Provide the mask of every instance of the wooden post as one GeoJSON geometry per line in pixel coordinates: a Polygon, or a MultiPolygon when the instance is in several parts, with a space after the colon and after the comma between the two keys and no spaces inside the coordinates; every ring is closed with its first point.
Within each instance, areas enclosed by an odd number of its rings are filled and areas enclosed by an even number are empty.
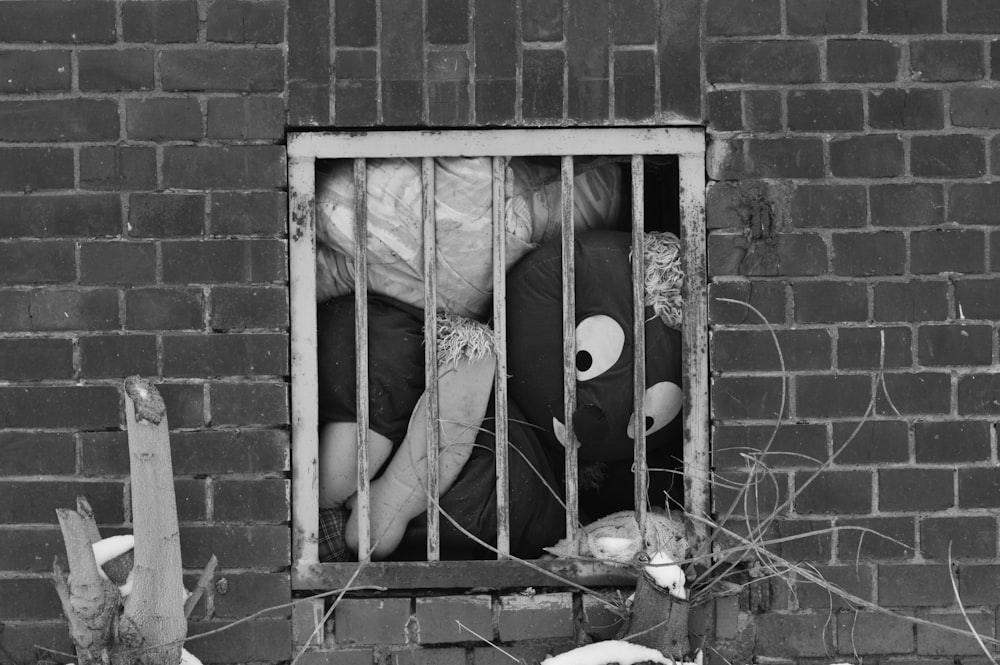
{"type": "MultiPolygon", "coordinates": [[[[638,578],[630,615],[620,638],[629,642],[656,649],[665,655],[678,661],[690,652],[688,632],[689,602],[678,598],[671,594],[669,590],[658,585],[648,570],[644,566],[638,578]]],[[[641,563],[648,563],[650,558],[643,553],[637,557],[641,563]]]]}
{"type": "Polygon", "coordinates": [[[144,646],[171,645],[141,653],[138,660],[149,665],[176,665],[180,662],[181,642],[186,634],[179,532],[166,413],[163,401],[155,387],[147,381],[138,377],[129,377],[125,383],[125,399],[132,493],[132,514],[135,542],[133,590],[125,602],[121,628],[134,633],[144,646]]]}

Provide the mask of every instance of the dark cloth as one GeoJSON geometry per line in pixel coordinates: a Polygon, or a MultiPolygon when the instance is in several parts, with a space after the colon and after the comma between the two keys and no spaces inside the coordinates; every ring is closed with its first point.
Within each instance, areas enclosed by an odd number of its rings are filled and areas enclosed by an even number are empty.
{"type": "Polygon", "coordinates": [[[348,548],[344,536],[346,524],[349,517],[349,511],[344,507],[335,509],[321,509],[319,513],[319,561],[324,562],[341,562],[350,561],[355,558],[348,548]]]}

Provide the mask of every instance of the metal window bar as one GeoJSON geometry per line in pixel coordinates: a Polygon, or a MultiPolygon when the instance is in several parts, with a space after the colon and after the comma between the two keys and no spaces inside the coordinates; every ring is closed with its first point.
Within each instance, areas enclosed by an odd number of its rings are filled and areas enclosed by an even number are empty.
{"type": "MultiPolygon", "coordinates": [[[[290,278],[292,290],[293,437],[293,474],[295,486],[296,589],[335,584],[341,579],[315,568],[318,558],[315,521],[318,511],[316,375],[315,261],[315,158],[354,155],[355,239],[367,236],[366,159],[387,156],[421,158],[425,284],[425,304],[436,303],[436,229],[434,203],[434,156],[504,153],[511,144],[525,145],[538,135],[554,150],[530,154],[553,154],[565,147],[561,162],[562,200],[563,296],[567,533],[573,536],[578,528],[577,452],[572,427],[575,404],[575,322],[573,200],[573,156],[595,153],[588,140],[569,130],[507,130],[496,132],[416,133],[412,139],[398,144],[399,133],[375,132],[365,135],[295,135],[289,142],[290,278]]],[[[704,244],[704,137],[700,129],[647,130],[606,129],[600,130],[612,146],[617,138],[625,145],[638,147],[661,141],[671,148],[654,153],[679,155],[681,236],[685,243],[683,266],[685,271],[683,341],[685,409],[685,509],[697,518],[708,514],[708,467],[707,314],[704,244]]],[[[509,558],[509,492],[507,439],[505,245],[506,157],[493,157],[493,196],[494,332],[496,348],[496,397],[498,559],[509,558]]],[[[644,159],[642,150],[631,155],[633,228],[632,253],[634,333],[635,495],[636,518],[644,528],[647,507],[647,477],[644,406],[644,159]]],[[[428,562],[440,559],[438,458],[440,443],[435,306],[425,306],[425,361],[429,408],[427,464],[428,562]]],[[[367,299],[356,298],[356,324],[358,419],[358,521],[361,561],[370,559],[370,511],[368,441],[367,299]]],[[[365,242],[356,242],[355,293],[366,292],[367,254],[365,242]]],[[[450,574],[426,576],[431,569],[422,569],[425,586],[453,586],[462,582],[450,574]]],[[[705,524],[696,519],[688,524],[697,541],[706,535],[705,524]]],[[[383,564],[370,564],[375,579],[389,571],[383,564]]],[[[463,574],[478,579],[472,569],[463,574]]]]}

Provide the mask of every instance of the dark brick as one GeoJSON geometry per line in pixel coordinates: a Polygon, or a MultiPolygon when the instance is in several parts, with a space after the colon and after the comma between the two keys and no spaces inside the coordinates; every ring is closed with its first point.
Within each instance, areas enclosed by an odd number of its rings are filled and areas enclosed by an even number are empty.
{"type": "Polygon", "coordinates": [[[127,433],[122,431],[110,432],[85,432],[80,434],[80,473],[85,476],[127,476],[130,472],[130,465],[128,449],[127,433]]]}
{"type": "Polygon", "coordinates": [[[675,0],[669,3],[661,3],[659,26],[660,90],[662,113],[700,124],[703,120],[702,97],[702,79],[700,63],[702,59],[702,3],[698,0],[675,0]]]}
{"type": "Polygon", "coordinates": [[[416,602],[416,616],[419,627],[420,642],[426,644],[457,642],[464,641],[468,634],[456,623],[459,622],[475,633],[482,635],[492,635],[492,621],[493,613],[490,595],[476,595],[474,596],[453,596],[418,598],[416,602]]]}
{"type": "Polygon", "coordinates": [[[71,43],[109,43],[115,41],[115,7],[107,2],[85,0],[74,2],[67,2],[44,0],[22,0],[0,4],[0,42],[71,43]]]}
{"type": "MultiPolygon", "coordinates": [[[[516,6],[508,3],[477,3],[474,25],[474,42],[475,76],[478,81],[503,81],[512,82],[516,76],[517,58],[517,25],[516,6]]],[[[522,12],[527,12],[529,3],[522,3],[522,12]]]]}
{"type": "Polygon", "coordinates": [[[130,195],[129,200],[129,235],[135,237],[199,236],[203,233],[205,224],[205,197],[200,194],[144,193],[130,195]]]}
{"type": "Polygon", "coordinates": [[[207,474],[260,473],[283,475],[288,468],[289,436],[288,431],[241,429],[233,431],[205,431],[179,432],[171,434],[174,470],[178,474],[203,473],[207,474]]]}
{"type": "Polygon", "coordinates": [[[759,649],[776,657],[793,657],[797,658],[826,656],[832,652],[834,623],[826,619],[826,614],[805,615],[766,613],[759,616],[757,623],[756,644],[759,649]]]}
{"type": "Polygon", "coordinates": [[[324,2],[302,2],[290,4],[287,12],[288,34],[295,36],[288,42],[287,87],[288,125],[293,126],[328,126],[331,122],[331,63],[329,57],[316,57],[316,53],[330,53],[331,43],[330,17],[334,3],[324,2]]]}
{"type": "Polygon", "coordinates": [[[964,279],[955,281],[955,294],[956,308],[961,307],[960,313],[970,319],[977,319],[991,321],[1000,319],[1000,282],[993,280],[969,280],[964,279]]]}
{"type": "Polygon", "coordinates": [[[838,617],[838,634],[841,635],[840,652],[864,654],[888,654],[911,653],[915,647],[914,623],[907,618],[874,612],[850,612],[838,617]]]}
{"type": "Polygon", "coordinates": [[[917,422],[914,427],[916,459],[917,463],[955,463],[987,460],[990,455],[990,438],[991,428],[990,423],[981,421],[960,421],[956,422],[917,422]]]}
{"type": "Polygon", "coordinates": [[[202,329],[204,325],[202,297],[200,289],[174,288],[147,288],[126,290],[126,329],[146,330],[202,329]]]}
{"type": "Polygon", "coordinates": [[[148,140],[196,140],[202,137],[202,120],[200,106],[196,98],[146,98],[126,100],[126,131],[129,139],[148,140]]]}
{"type": "Polygon", "coordinates": [[[274,48],[212,48],[163,51],[159,56],[162,89],[166,91],[180,91],[281,92],[284,86],[284,58],[282,50],[274,48]]]}
{"type": "Polygon", "coordinates": [[[831,82],[874,82],[895,81],[898,75],[900,55],[899,47],[891,42],[876,40],[830,40],[827,45],[827,74],[831,82]]]}
{"type": "Polygon", "coordinates": [[[63,241],[14,240],[0,243],[0,284],[46,284],[72,282],[76,276],[75,243],[63,241]]]}
{"type": "Polygon", "coordinates": [[[879,367],[883,335],[884,337],[884,367],[907,367],[913,364],[910,350],[911,334],[909,328],[899,328],[840,328],[838,333],[837,352],[837,367],[843,369],[863,369],[879,367]]]}
{"type": "Polygon", "coordinates": [[[925,511],[941,511],[954,506],[954,489],[955,469],[879,469],[878,474],[879,489],[878,500],[878,511],[889,511],[918,512],[925,511]]]}
{"type": "Polygon", "coordinates": [[[257,146],[234,146],[220,147],[198,146],[173,146],[164,148],[163,178],[165,187],[197,189],[224,188],[241,189],[265,189],[285,186],[285,167],[284,150],[282,146],[261,145],[257,146]]]}
{"type": "Polygon", "coordinates": [[[355,49],[337,49],[334,58],[334,74],[339,79],[377,79],[377,51],[370,49],[355,49]]]}
{"type": "MultiPolygon", "coordinates": [[[[0,403],[5,414],[5,425],[10,428],[97,428],[116,427],[118,423],[119,398],[117,390],[113,387],[76,386],[64,387],[0,388],[0,403]]],[[[100,518],[115,521],[112,516],[101,514],[100,518]]],[[[10,506],[6,501],[0,504],[10,506]]],[[[45,521],[51,519],[47,515],[45,521]]]]}
{"type": "Polygon", "coordinates": [[[217,42],[244,42],[256,44],[271,44],[284,42],[284,25],[285,5],[280,2],[250,2],[238,0],[216,0],[209,5],[207,16],[207,40],[217,42]]]}
{"type": "Polygon", "coordinates": [[[977,177],[986,174],[985,157],[985,146],[982,137],[974,135],[953,135],[943,136],[916,136],[911,139],[911,170],[915,176],[932,177],[977,177]]]}
{"type": "Polygon", "coordinates": [[[887,607],[912,606],[941,606],[952,605],[954,598],[948,568],[944,565],[927,565],[902,564],[880,566],[878,573],[878,601],[880,605],[887,607]]]}
{"type": "Polygon", "coordinates": [[[985,72],[983,58],[983,44],[977,41],[965,40],[944,41],[940,40],[912,41],[910,47],[910,69],[914,79],[922,81],[966,81],[982,79],[985,72]]]}
{"type": "MultiPolygon", "coordinates": [[[[7,623],[5,630],[4,641],[5,647],[15,662],[29,662],[31,658],[35,658],[41,648],[50,649],[64,653],[72,652],[74,647],[64,622],[60,620],[54,622],[32,621],[7,623]]],[[[63,550],[61,543],[59,549],[63,550]]]]}
{"type": "Polygon", "coordinates": [[[743,97],[744,114],[746,129],[751,130],[770,132],[780,131],[781,127],[782,103],[780,93],[773,91],[745,91],[743,97]]]}
{"type": "Polygon", "coordinates": [[[92,237],[116,235],[121,231],[120,199],[117,195],[91,194],[69,195],[23,195],[0,197],[0,207],[3,211],[3,222],[0,226],[0,237],[92,237]]]}
{"type": "Polygon", "coordinates": [[[996,94],[1000,91],[989,88],[957,88],[952,91],[951,121],[954,126],[969,127],[1000,128],[1000,95],[996,94]]]}
{"type": "Polygon", "coordinates": [[[100,330],[115,329],[119,326],[118,293],[112,289],[71,290],[66,289],[39,291],[30,293],[31,329],[41,331],[72,330],[100,330]]]}
{"type": "Polygon", "coordinates": [[[944,127],[944,109],[943,94],[939,90],[890,88],[882,90],[870,91],[868,95],[869,109],[869,124],[873,129],[898,130],[940,129],[944,127]]]}
{"type": "Polygon", "coordinates": [[[274,328],[287,329],[289,321],[288,296],[286,287],[217,287],[212,289],[210,300],[211,307],[210,326],[215,329],[274,328]]]}
{"type": "Polygon", "coordinates": [[[614,76],[615,86],[614,111],[616,119],[641,120],[651,118],[655,111],[655,66],[653,53],[644,51],[622,51],[615,54],[614,76]]]}
{"type": "Polygon", "coordinates": [[[737,282],[714,282],[709,285],[709,318],[713,324],[735,324],[760,323],[758,316],[748,308],[738,303],[722,302],[722,298],[744,302],[751,305],[764,316],[767,321],[773,324],[780,324],[785,322],[785,296],[786,286],[783,282],[746,280],[737,282]]]}
{"type": "MultiPolygon", "coordinates": [[[[334,41],[339,46],[375,46],[376,32],[376,3],[372,0],[336,0],[334,6],[334,14],[336,18],[334,26],[334,41]]],[[[384,17],[384,20],[392,21],[392,17],[384,17]]]]}
{"type": "Polygon", "coordinates": [[[861,0],[787,0],[787,18],[788,30],[791,34],[798,35],[850,34],[861,31],[861,0]]]}
{"type": "Polygon", "coordinates": [[[737,274],[753,276],[768,276],[817,275],[825,273],[827,269],[826,245],[821,236],[814,234],[791,234],[779,236],[776,243],[754,242],[747,247],[744,236],[713,234],[709,237],[709,275],[737,274]]]}
{"type": "Polygon", "coordinates": [[[571,637],[573,632],[572,605],[571,594],[552,593],[533,596],[513,595],[500,597],[499,636],[502,641],[539,638],[571,637]]]}
{"type": "Polygon", "coordinates": [[[747,41],[714,43],[706,46],[706,75],[709,83],[738,83],[789,84],[818,82],[820,77],[819,56],[816,45],[811,42],[794,40],[790,41],[747,41]]]}
{"type": "Polygon", "coordinates": [[[378,85],[376,81],[337,81],[335,85],[335,96],[334,116],[337,125],[343,127],[361,127],[373,125],[377,122],[378,92],[378,85]]]}
{"type": "Polygon", "coordinates": [[[726,229],[733,231],[743,231],[750,207],[747,202],[751,196],[765,198],[770,196],[766,183],[754,182],[751,189],[749,183],[728,181],[708,183],[706,195],[706,216],[709,230],[726,229]]]}
{"type": "Polygon", "coordinates": [[[189,638],[204,632],[213,631],[217,633],[191,642],[190,650],[192,654],[206,662],[221,663],[241,663],[257,658],[273,661],[290,660],[293,656],[291,637],[291,623],[286,620],[257,620],[235,625],[231,628],[223,628],[233,624],[232,620],[191,623],[188,633],[189,638]]]}
{"type": "Polygon", "coordinates": [[[253,521],[258,523],[287,521],[289,517],[289,492],[288,481],[281,479],[268,479],[264,480],[218,480],[213,484],[214,506],[214,520],[224,522],[234,522],[253,521]]]}
{"type": "Polygon", "coordinates": [[[290,560],[290,535],[288,526],[260,525],[241,526],[233,525],[217,525],[197,526],[189,525],[181,528],[180,537],[183,563],[188,568],[201,568],[214,553],[229,568],[264,568],[275,569],[287,567],[290,560]]]}
{"type": "Polygon", "coordinates": [[[462,51],[437,51],[428,55],[428,122],[433,125],[454,127],[470,124],[469,70],[470,66],[467,54],[462,51]]]}
{"type": "Polygon", "coordinates": [[[127,2],[122,5],[122,20],[124,39],[129,42],[143,42],[164,43],[193,42],[197,40],[199,21],[197,4],[196,0],[160,0],[156,2],[127,2]]]}
{"type": "Polygon", "coordinates": [[[993,558],[996,553],[996,520],[992,517],[967,517],[925,518],[921,523],[921,549],[925,556],[935,559],[947,560],[949,555],[954,558],[993,558]]]}
{"type": "Polygon", "coordinates": [[[406,649],[392,653],[392,665],[465,665],[465,649],[458,647],[435,647],[437,648],[406,649]]]}
{"type": "Polygon", "coordinates": [[[967,564],[959,567],[958,581],[959,585],[959,593],[963,603],[970,606],[985,605],[991,605],[997,602],[998,590],[1000,590],[1000,566],[990,564],[984,565],[971,565],[967,564]]]}
{"type": "MultiPolygon", "coordinates": [[[[73,377],[73,345],[71,339],[21,338],[6,339],[0,338],[0,379],[14,382],[53,379],[69,379],[73,377]]],[[[4,452],[0,448],[0,470],[4,467],[3,459],[4,452]]]]}
{"type": "Polygon", "coordinates": [[[609,86],[607,81],[609,74],[608,51],[610,47],[610,38],[608,27],[610,20],[609,3],[599,0],[579,0],[567,5],[566,28],[566,52],[568,75],[567,105],[569,118],[582,121],[606,121],[609,117],[609,86]]]}
{"type": "Polygon", "coordinates": [[[33,620],[37,622],[41,620],[61,618],[60,603],[53,586],[44,579],[5,579],[0,581],[0,620],[33,620]]]}
{"type": "Polygon", "coordinates": [[[776,331],[777,343],[769,331],[741,330],[720,330],[713,333],[711,350],[714,371],[775,371],[781,369],[776,343],[780,348],[786,371],[831,369],[832,344],[829,332],[825,330],[794,330],[776,331]]]}
{"type": "Polygon", "coordinates": [[[73,179],[73,150],[65,148],[0,148],[0,190],[11,191],[20,191],[27,194],[35,190],[54,189],[70,189],[74,186],[73,179]]]}
{"type": "Polygon", "coordinates": [[[119,134],[118,105],[112,100],[74,99],[62,99],[42,101],[0,101],[0,140],[12,142],[29,141],[96,141],[117,139],[119,134]]]}
{"type": "MultiPolygon", "coordinates": [[[[743,128],[743,114],[741,98],[741,92],[737,90],[717,90],[708,92],[706,97],[707,107],[707,116],[710,128],[715,131],[736,131],[743,128]]],[[[616,97],[618,93],[616,88],[616,97]]]]}
{"type": "Polygon", "coordinates": [[[862,375],[802,375],[796,377],[795,383],[796,405],[796,416],[805,418],[814,417],[826,418],[857,417],[864,415],[871,400],[872,390],[872,381],[870,377],[862,375]]]}
{"type": "Polygon", "coordinates": [[[838,566],[823,565],[811,570],[825,582],[821,584],[799,580],[795,582],[794,589],[799,609],[810,609],[824,611],[853,608],[853,602],[846,596],[851,596],[868,601],[874,601],[873,567],[867,566],[844,565],[838,566]]]}
{"type": "Polygon", "coordinates": [[[21,51],[9,50],[0,52],[0,93],[26,93],[56,91],[69,91],[71,83],[70,51],[21,51]]]}
{"type": "Polygon", "coordinates": [[[914,533],[914,522],[912,518],[895,517],[891,518],[877,518],[838,520],[838,526],[842,527],[838,532],[838,559],[844,563],[852,563],[858,560],[906,559],[912,557],[915,540],[914,533]]]}
{"type": "Polygon", "coordinates": [[[523,99],[522,103],[523,115],[527,119],[561,118],[563,105],[563,76],[564,54],[557,50],[525,50],[523,56],[523,99]]]}
{"type": "Polygon", "coordinates": [[[948,0],[948,31],[956,33],[993,33],[1000,32],[1000,7],[990,0],[948,0]]]}
{"type": "Polygon", "coordinates": [[[513,80],[476,81],[476,121],[485,125],[511,125],[515,120],[516,84],[513,80]]]}
{"type": "Polygon", "coordinates": [[[163,281],[183,284],[206,282],[268,282],[284,280],[287,271],[285,246],[280,240],[248,240],[169,241],[162,244],[163,268],[163,281]]]}
{"type": "Polygon", "coordinates": [[[799,228],[853,228],[865,226],[867,219],[867,199],[865,187],[855,185],[799,185],[794,191],[791,201],[791,216],[793,224],[799,228]]]}
{"type": "Polygon", "coordinates": [[[958,381],[958,413],[965,415],[994,415],[1000,412],[1000,375],[992,374],[974,374],[961,376],[958,381]]]}
{"type": "Polygon", "coordinates": [[[713,462],[716,468],[745,469],[747,464],[746,455],[752,455],[769,468],[788,467],[816,467],[828,458],[826,427],[821,425],[789,424],[776,429],[772,426],[716,426],[713,432],[713,462]]]}
{"type": "Polygon", "coordinates": [[[995,467],[984,467],[976,468],[960,468],[958,477],[959,497],[959,506],[964,509],[975,508],[995,508],[1000,507],[1000,470],[995,467]]]}
{"type": "Polygon", "coordinates": [[[833,266],[835,274],[849,276],[898,275],[904,274],[906,262],[906,239],[901,232],[875,232],[839,233],[833,234],[833,266]]]}
{"type": "Polygon", "coordinates": [[[657,3],[653,0],[620,0],[612,6],[613,20],[612,28],[613,42],[617,44],[654,44],[659,20],[657,3]]]}
{"type": "Polygon", "coordinates": [[[773,419],[782,407],[781,403],[783,379],[778,377],[718,377],[713,380],[713,413],[715,417],[723,420],[732,419],[773,419]]]}
{"type": "Polygon", "coordinates": [[[992,232],[990,235],[990,246],[991,266],[991,270],[995,272],[1000,272],[1000,232],[992,232]]]}
{"type": "Polygon", "coordinates": [[[960,230],[937,230],[935,231],[914,231],[911,235],[911,271],[916,274],[935,274],[944,272],[975,273],[983,272],[985,264],[984,247],[985,249],[985,237],[980,231],[960,230]]]}
{"type": "Polygon", "coordinates": [[[941,185],[925,183],[873,185],[870,189],[871,209],[871,222],[873,226],[907,227],[922,226],[934,226],[944,222],[944,191],[941,185]]]}
{"type": "Polygon", "coordinates": [[[886,415],[896,415],[897,411],[902,414],[941,414],[950,412],[951,402],[951,383],[949,375],[929,372],[917,372],[912,374],[904,373],[891,373],[885,375],[884,386],[877,396],[876,413],[886,415]],[[886,392],[893,401],[890,405],[885,397],[886,392]]]}
{"type": "Polygon", "coordinates": [[[171,428],[200,427],[205,425],[205,413],[204,392],[202,384],[160,384],[158,388],[165,403],[170,425],[171,428]]]}
{"type": "Polygon", "coordinates": [[[768,35],[781,34],[781,7],[778,0],[708,0],[706,7],[707,34],[714,36],[768,35]]]}
{"type": "Polygon", "coordinates": [[[469,41],[468,23],[469,11],[468,0],[428,0],[426,7],[426,31],[428,42],[438,44],[463,44],[469,41]]]}
{"type": "MultiPolygon", "coordinates": [[[[24,529],[5,529],[0,532],[0,571],[24,571],[38,573],[51,572],[51,563],[57,555],[64,556],[65,550],[61,533],[58,529],[29,527],[24,529]]],[[[5,646],[8,644],[5,638],[5,646]]]]}
{"type": "Polygon", "coordinates": [[[256,383],[216,383],[211,385],[212,415],[212,424],[217,426],[234,425],[244,426],[249,425],[287,425],[289,421],[288,398],[288,384],[256,383]]]}
{"type": "Polygon", "coordinates": [[[35,523],[51,524],[56,522],[56,508],[75,508],[77,496],[85,496],[90,503],[98,520],[106,524],[120,523],[123,519],[123,485],[119,482],[85,482],[24,480],[0,482],[0,515],[6,524],[35,523]]]}
{"type": "Polygon", "coordinates": [[[84,146],[80,153],[80,180],[82,188],[98,190],[127,190],[152,189],[156,187],[157,179],[156,154],[154,147],[119,146],[84,146]]]}
{"type": "Polygon", "coordinates": [[[157,371],[157,361],[156,338],[152,335],[111,335],[105,336],[82,337],[79,342],[81,362],[81,378],[110,378],[130,376],[135,374],[144,375],[155,375],[157,371]]]}
{"type": "Polygon", "coordinates": [[[287,207],[287,196],[282,192],[250,192],[226,193],[212,193],[211,200],[211,232],[217,235],[249,235],[254,234],[275,235],[283,233],[286,229],[287,207]]]}
{"type": "Polygon", "coordinates": [[[287,337],[283,335],[254,335],[231,334],[227,335],[164,335],[163,340],[163,376],[186,377],[286,375],[288,362],[287,337]]]}
{"type": "Polygon", "coordinates": [[[245,96],[238,98],[215,98],[209,100],[207,114],[207,137],[217,139],[236,139],[240,140],[263,139],[278,139],[284,137],[284,102],[278,97],[245,96]]]}
{"type": "Polygon", "coordinates": [[[558,41],[562,39],[563,31],[562,3],[558,0],[524,0],[522,7],[522,33],[524,41],[558,41]]]}
{"type": "MultiPolygon", "coordinates": [[[[214,598],[214,617],[240,618],[282,603],[291,603],[291,585],[288,573],[263,573],[247,572],[245,573],[229,573],[225,576],[229,584],[225,594],[216,594],[214,598]]],[[[288,616],[292,610],[286,607],[264,614],[270,617],[288,616]]]]}
{"type": "Polygon", "coordinates": [[[838,90],[827,91],[817,90],[789,91],[788,98],[788,128],[794,131],[828,131],[832,130],[859,131],[863,126],[863,97],[860,91],[838,90]]]}
{"type": "Polygon", "coordinates": [[[861,282],[838,282],[818,281],[793,283],[794,313],[796,322],[803,323],[840,323],[850,321],[865,321],[868,316],[868,298],[866,286],[861,282]]]}
{"type": "Polygon", "coordinates": [[[349,599],[341,602],[336,608],[334,625],[337,645],[368,644],[404,644],[406,637],[406,626],[410,619],[410,600],[405,598],[384,598],[380,599],[349,599]]]}
{"type": "Polygon", "coordinates": [[[1000,216],[996,213],[1000,207],[1000,183],[976,183],[974,184],[957,184],[952,186],[949,191],[949,203],[948,220],[962,223],[977,224],[1000,225],[1000,216]]]}
{"type": "Polygon", "coordinates": [[[942,32],[943,28],[941,0],[906,0],[902,2],[894,0],[867,0],[868,8],[868,27],[870,33],[895,34],[930,34],[942,32]]]}
{"type": "Polygon", "coordinates": [[[203,521],[207,518],[206,501],[206,481],[201,479],[182,479],[174,481],[175,502],[177,507],[178,519],[181,523],[203,521]]]}
{"type": "Polygon", "coordinates": [[[775,139],[752,139],[747,142],[746,154],[742,158],[742,163],[736,163],[735,174],[766,178],[820,178],[824,172],[823,144],[821,139],[810,137],[790,137],[775,139]]]}
{"type": "Polygon", "coordinates": [[[0,290],[0,331],[22,331],[31,329],[30,308],[30,299],[28,291],[9,290],[0,290]]]}
{"type": "Polygon", "coordinates": [[[924,366],[954,366],[989,365],[992,361],[992,326],[972,325],[934,325],[930,326],[920,326],[918,330],[918,362],[924,366]]]}
{"type": "Polygon", "coordinates": [[[79,52],[79,86],[82,91],[122,91],[149,90],[154,87],[154,64],[153,51],[146,49],[128,49],[126,50],[85,50],[79,52]]]}
{"type": "Polygon", "coordinates": [[[836,422],[833,427],[833,448],[836,463],[842,465],[868,465],[890,462],[906,462],[909,458],[909,437],[907,424],[903,421],[871,420],[862,422],[836,422]]]}
{"type": "Polygon", "coordinates": [[[834,176],[872,178],[901,176],[904,171],[904,158],[903,143],[900,137],[894,134],[869,135],[837,138],[830,141],[830,159],[831,171],[834,176]]]}
{"type": "Polygon", "coordinates": [[[977,656],[983,652],[978,639],[993,639],[995,624],[992,612],[970,611],[964,614],[933,614],[933,625],[917,625],[917,653],[935,656],[946,656],[953,658],[960,656],[977,656]],[[968,633],[970,622],[973,629],[979,637],[974,637],[968,633]]]}

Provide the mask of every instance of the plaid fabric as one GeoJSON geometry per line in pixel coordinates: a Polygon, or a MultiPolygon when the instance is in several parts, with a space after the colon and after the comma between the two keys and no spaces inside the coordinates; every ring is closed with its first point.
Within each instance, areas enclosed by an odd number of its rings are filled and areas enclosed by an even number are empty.
{"type": "Polygon", "coordinates": [[[349,515],[349,511],[344,507],[333,509],[321,509],[319,513],[319,558],[321,562],[340,562],[352,560],[353,556],[346,544],[344,534],[349,515]]]}

